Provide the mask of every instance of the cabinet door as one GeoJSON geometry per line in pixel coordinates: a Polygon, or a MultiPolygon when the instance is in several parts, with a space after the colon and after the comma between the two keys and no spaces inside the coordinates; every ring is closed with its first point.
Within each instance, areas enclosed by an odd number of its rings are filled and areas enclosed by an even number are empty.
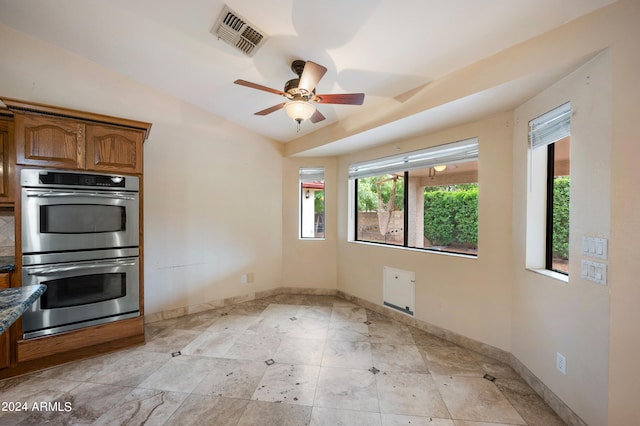
{"type": "Polygon", "coordinates": [[[18,164],[45,166],[72,169],[83,169],[85,165],[85,141],[84,137],[85,125],[80,122],[44,116],[15,114],[16,160],[18,164]]]}
{"type": "MultiPolygon", "coordinates": [[[[0,335],[0,369],[8,367],[10,363],[10,352],[9,330],[8,330],[1,334],[0,335]]],[[[10,273],[0,273],[0,289],[9,288],[10,286],[10,273]]]]}
{"type": "Polygon", "coordinates": [[[142,173],[142,153],[143,133],[139,131],[101,125],[87,125],[87,141],[86,152],[87,160],[86,164],[88,170],[117,172],[130,173],[142,173]]]}
{"type": "Polygon", "coordinates": [[[12,123],[0,119],[0,203],[13,202],[12,184],[13,164],[14,161],[11,154],[12,142],[12,123]]]}

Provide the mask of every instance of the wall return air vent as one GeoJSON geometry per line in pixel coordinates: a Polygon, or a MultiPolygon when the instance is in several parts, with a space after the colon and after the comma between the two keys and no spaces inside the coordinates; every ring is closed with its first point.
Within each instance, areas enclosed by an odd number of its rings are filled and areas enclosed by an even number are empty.
{"type": "Polygon", "coordinates": [[[267,37],[264,33],[252,24],[232,10],[225,4],[223,9],[211,30],[211,33],[216,35],[220,39],[239,50],[249,57],[253,56],[258,49],[265,41],[267,37]]]}

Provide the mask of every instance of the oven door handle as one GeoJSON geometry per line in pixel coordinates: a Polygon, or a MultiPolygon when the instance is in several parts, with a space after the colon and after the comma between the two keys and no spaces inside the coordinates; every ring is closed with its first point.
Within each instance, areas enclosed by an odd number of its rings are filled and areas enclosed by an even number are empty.
{"type": "Polygon", "coordinates": [[[107,261],[105,262],[99,262],[87,264],[70,264],[66,266],[57,266],[31,267],[25,268],[28,275],[35,276],[44,276],[58,273],[99,268],[103,268],[127,266],[136,266],[136,261],[107,261]]]}
{"type": "Polygon", "coordinates": [[[69,192],[49,191],[45,192],[35,191],[26,191],[27,197],[46,198],[69,197],[76,197],[80,196],[96,198],[116,199],[121,200],[135,200],[134,196],[116,193],[111,194],[107,193],[83,192],[69,192]]]}

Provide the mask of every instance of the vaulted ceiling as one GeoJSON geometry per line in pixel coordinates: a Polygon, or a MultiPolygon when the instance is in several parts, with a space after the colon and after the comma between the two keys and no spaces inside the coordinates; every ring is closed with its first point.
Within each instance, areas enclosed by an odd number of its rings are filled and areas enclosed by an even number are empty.
{"type": "MultiPolygon", "coordinates": [[[[334,126],[347,117],[377,115],[388,102],[402,102],[415,91],[444,76],[518,43],[550,30],[612,2],[608,0],[308,0],[227,0],[227,6],[266,35],[265,41],[250,57],[219,39],[211,31],[225,4],[222,0],[0,0],[0,23],[54,44],[149,86],[216,114],[262,135],[284,143],[307,136],[325,127],[334,126]],[[255,112],[285,101],[277,95],[232,84],[238,78],[280,90],[288,79],[296,78],[289,66],[294,59],[311,60],[329,69],[317,86],[318,93],[364,92],[366,96],[363,106],[319,104],[318,108],[327,119],[318,123],[303,122],[300,128],[281,110],[265,116],[255,116],[255,112]]],[[[379,143],[399,135],[411,136],[427,130],[427,125],[433,118],[445,122],[474,117],[479,105],[499,107],[530,97],[531,90],[548,85],[552,75],[534,77],[451,103],[363,132],[355,131],[333,141],[329,136],[322,146],[310,151],[313,155],[333,155],[379,143]]]]}

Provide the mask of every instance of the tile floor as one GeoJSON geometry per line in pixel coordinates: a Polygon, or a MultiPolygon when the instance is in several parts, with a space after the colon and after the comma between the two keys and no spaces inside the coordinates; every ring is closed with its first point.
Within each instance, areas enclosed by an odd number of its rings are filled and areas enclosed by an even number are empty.
{"type": "Polygon", "coordinates": [[[364,425],[482,426],[497,425],[560,425],[564,424],[521,378],[506,365],[332,296],[286,296],[282,295],[146,325],[147,344],[132,349],[72,363],[0,383],[0,425],[278,425],[364,425]]]}

